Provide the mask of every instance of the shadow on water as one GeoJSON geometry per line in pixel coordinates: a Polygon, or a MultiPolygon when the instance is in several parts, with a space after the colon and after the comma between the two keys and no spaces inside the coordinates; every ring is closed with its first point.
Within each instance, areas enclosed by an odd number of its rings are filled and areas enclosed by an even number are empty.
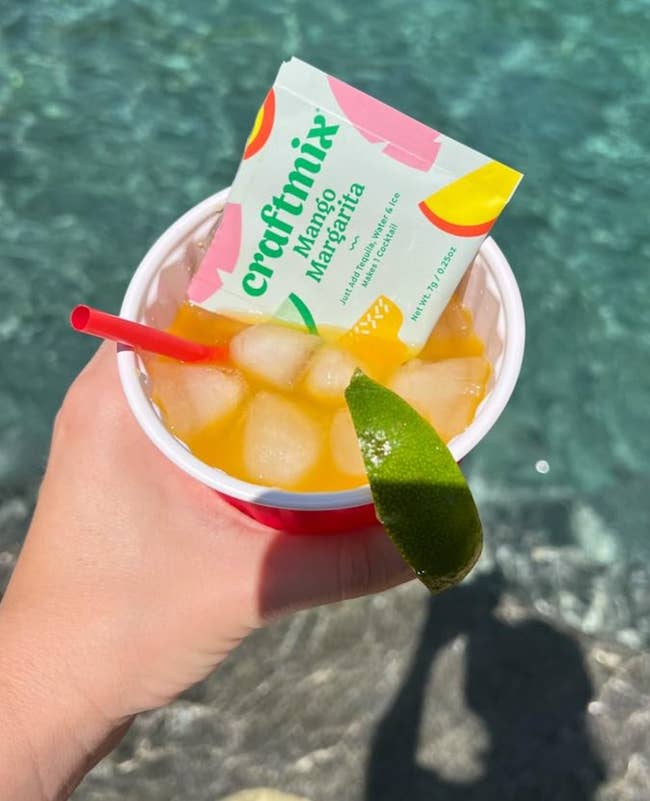
{"type": "Polygon", "coordinates": [[[585,723],[586,708],[592,696],[592,688],[578,644],[545,622],[530,619],[511,623],[500,620],[494,613],[501,594],[503,580],[495,573],[431,599],[420,641],[403,684],[374,734],[366,781],[365,801],[562,801],[592,801],[605,775],[603,764],[591,741],[585,723]],[[466,636],[464,699],[469,710],[483,721],[490,741],[482,756],[482,773],[480,778],[466,782],[446,779],[432,769],[419,766],[416,758],[420,730],[431,667],[442,649],[460,634],[466,636]]]}

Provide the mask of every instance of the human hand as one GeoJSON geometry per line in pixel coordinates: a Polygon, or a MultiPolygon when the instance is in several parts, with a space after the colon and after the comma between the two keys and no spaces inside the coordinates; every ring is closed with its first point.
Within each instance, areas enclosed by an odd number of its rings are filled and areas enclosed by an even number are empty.
{"type": "Polygon", "coordinates": [[[213,670],[247,633],[274,617],[298,609],[382,590],[413,577],[381,527],[344,535],[297,536],[271,530],[237,512],[210,489],[194,481],[164,457],[146,437],[129,411],[118,380],[114,346],[103,345],[70,389],[55,423],[49,460],[30,530],[0,609],[0,672],[13,722],[17,754],[29,749],[42,775],[41,792],[56,798],[107,748],[136,713],[165,704],[213,670]],[[60,736],[56,770],[48,763],[52,746],[60,736]],[[74,730],[76,741],[66,746],[65,732],[74,730]]]}

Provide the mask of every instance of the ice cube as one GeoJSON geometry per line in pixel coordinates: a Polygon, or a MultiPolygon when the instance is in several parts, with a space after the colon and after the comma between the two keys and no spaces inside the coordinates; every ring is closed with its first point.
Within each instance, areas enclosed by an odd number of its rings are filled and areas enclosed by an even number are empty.
{"type": "Polygon", "coordinates": [[[310,362],[304,380],[304,385],[309,394],[316,399],[326,403],[340,404],[344,402],[344,393],[351,379],[355,369],[359,366],[358,361],[350,354],[338,348],[326,345],[317,350],[310,362]]]}
{"type": "Polygon", "coordinates": [[[356,476],[365,481],[366,473],[356,433],[348,407],[343,407],[336,412],[333,418],[330,430],[330,445],[332,454],[336,467],[346,475],[356,476]]]}
{"type": "Polygon", "coordinates": [[[243,437],[243,459],[245,468],[253,481],[292,489],[315,466],[323,447],[322,435],[319,427],[308,414],[290,400],[271,392],[261,391],[250,402],[245,422],[243,437]]]}
{"type": "Polygon", "coordinates": [[[210,424],[225,420],[232,414],[243,399],[247,390],[246,383],[242,375],[237,371],[212,366],[184,364],[158,359],[152,359],[147,362],[147,370],[152,383],[152,397],[161,408],[166,422],[172,431],[182,437],[192,434],[210,424]]]}
{"type": "Polygon", "coordinates": [[[320,342],[319,338],[288,327],[269,323],[263,323],[246,328],[232,339],[230,346],[231,357],[239,367],[278,388],[291,388],[302,372],[313,350],[320,342]]]}
{"type": "Polygon", "coordinates": [[[389,385],[392,389],[416,409],[436,430],[443,440],[447,442],[460,433],[471,423],[477,407],[484,395],[491,368],[489,362],[481,357],[447,359],[432,363],[414,360],[406,364],[395,373],[389,385]]]}
{"type": "Polygon", "coordinates": [[[454,294],[436,324],[420,354],[420,358],[429,361],[437,361],[450,358],[481,356],[484,351],[483,343],[476,334],[472,322],[472,313],[463,306],[458,296],[454,294]]]}

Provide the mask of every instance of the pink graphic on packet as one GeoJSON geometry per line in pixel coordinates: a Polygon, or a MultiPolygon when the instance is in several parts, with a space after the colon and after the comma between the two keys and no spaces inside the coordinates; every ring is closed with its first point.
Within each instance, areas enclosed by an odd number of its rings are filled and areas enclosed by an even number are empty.
{"type": "Polygon", "coordinates": [[[226,203],[219,226],[208,249],[203,258],[197,272],[193,277],[188,290],[188,297],[190,301],[197,303],[203,302],[218,290],[223,284],[219,271],[232,273],[236,266],[241,243],[242,229],[242,213],[240,204],[226,203]]]}
{"type": "Polygon", "coordinates": [[[441,144],[438,140],[440,133],[410,117],[343,82],[331,76],[327,76],[330,88],[342,111],[359,133],[370,142],[386,142],[383,152],[388,156],[408,166],[427,172],[436,160],[441,144]]]}

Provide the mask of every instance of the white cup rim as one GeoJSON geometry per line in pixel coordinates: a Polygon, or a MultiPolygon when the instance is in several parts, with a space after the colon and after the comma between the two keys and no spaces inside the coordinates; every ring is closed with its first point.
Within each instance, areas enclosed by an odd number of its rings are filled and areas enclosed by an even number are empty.
{"type": "MultiPolygon", "coordinates": [[[[131,410],[142,428],[156,446],[173,462],[187,473],[207,486],[238,500],[281,509],[320,511],[364,506],[373,503],[369,485],[349,490],[324,492],[295,492],[253,484],[231,476],[202,462],[168,431],[153,406],[141,381],[138,357],[132,349],[119,347],[117,352],[118,368],[122,386],[131,410]]],[[[515,277],[506,258],[494,240],[489,236],[480,248],[500,293],[505,321],[505,335],[501,368],[499,378],[468,428],[449,443],[450,452],[458,462],[468,454],[493,426],[506,406],[518,379],[523,358],[525,338],[525,320],[522,300],[515,277]]],[[[173,247],[183,240],[204,220],[226,201],[229,187],[203,200],[174,222],[151,247],[134,273],[125,294],[120,313],[126,319],[141,321],[143,301],[164,259],[173,247]]]]}

